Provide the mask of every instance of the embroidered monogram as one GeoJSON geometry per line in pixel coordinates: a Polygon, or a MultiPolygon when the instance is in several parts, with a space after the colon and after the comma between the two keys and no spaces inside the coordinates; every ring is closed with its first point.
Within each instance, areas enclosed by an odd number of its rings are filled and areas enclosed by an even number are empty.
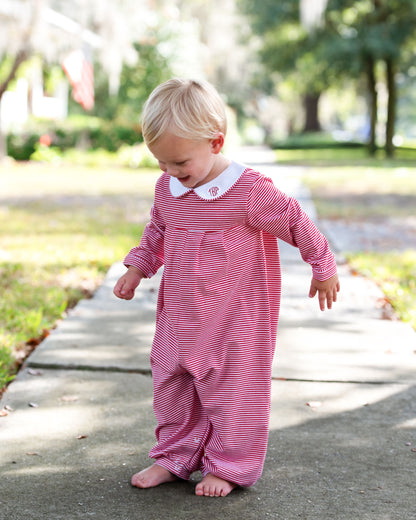
{"type": "Polygon", "coordinates": [[[219,191],[219,187],[215,186],[208,189],[209,193],[212,197],[216,197],[219,191]]]}
{"type": "Polygon", "coordinates": [[[221,196],[229,190],[237,181],[247,168],[246,166],[232,161],[229,167],[213,180],[205,184],[195,188],[185,187],[176,177],[170,177],[169,184],[171,194],[175,197],[180,197],[193,190],[200,198],[207,200],[212,200],[221,196]]]}

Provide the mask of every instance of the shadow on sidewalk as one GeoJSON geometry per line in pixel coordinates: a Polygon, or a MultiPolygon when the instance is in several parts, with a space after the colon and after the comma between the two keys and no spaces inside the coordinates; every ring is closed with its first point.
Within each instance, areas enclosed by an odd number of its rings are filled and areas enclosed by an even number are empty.
{"type": "MultiPolygon", "coordinates": [[[[343,519],[406,520],[415,519],[414,502],[414,454],[411,450],[416,444],[414,433],[416,387],[400,385],[356,385],[356,395],[363,399],[370,397],[368,404],[356,401],[340,404],[351,392],[351,384],[273,382],[272,421],[268,453],[263,476],[253,488],[237,491],[225,499],[209,499],[193,496],[197,475],[191,483],[179,482],[148,490],[131,488],[129,481],[133,473],[149,464],[147,453],[154,443],[151,381],[149,377],[133,374],[110,374],[75,371],[58,372],[45,370],[42,376],[22,375],[7,395],[7,401],[14,410],[7,419],[7,452],[2,452],[0,495],[3,518],[10,520],[95,518],[104,519],[197,519],[201,518],[242,519],[284,518],[288,520],[301,518],[325,520],[343,519]],[[327,397],[332,392],[335,404],[315,410],[305,405],[306,400],[317,392],[327,397]],[[27,378],[36,378],[29,397],[25,383],[27,378]],[[40,406],[33,408],[27,406],[28,398],[40,406]]],[[[6,444],[0,433],[0,444],[6,444]]]]}

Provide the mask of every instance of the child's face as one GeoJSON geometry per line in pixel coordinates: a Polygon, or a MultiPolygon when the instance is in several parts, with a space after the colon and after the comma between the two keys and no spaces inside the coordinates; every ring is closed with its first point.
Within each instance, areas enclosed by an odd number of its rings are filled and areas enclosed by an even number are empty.
{"type": "Polygon", "coordinates": [[[222,172],[222,165],[218,158],[224,142],[224,135],[220,132],[216,138],[209,140],[194,140],[176,136],[169,133],[165,133],[155,142],[148,148],[158,161],[161,170],[172,176],[177,178],[185,187],[191,188],[195,188],[212,180],[222,172]]]}

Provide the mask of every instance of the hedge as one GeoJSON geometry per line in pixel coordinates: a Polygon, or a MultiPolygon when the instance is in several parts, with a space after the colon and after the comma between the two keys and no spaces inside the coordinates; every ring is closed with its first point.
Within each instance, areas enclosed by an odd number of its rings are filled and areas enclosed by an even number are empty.
{"type": "Polygon", "coordinates": [[[60,123],[52,123],[48,121],[34,121],[21,133],[9,133],[7,137],[7,152],[9,156],[19,160],[29,160],[41,138],[47,136],[51,146],[63,151],[73,148],[90,149],[103,149],[113,152],[117,151],[122,145],[132,145],[143,142],[140,127],[104,120],[98,118],[82,116],[77,116],[66,120],[60,123]]]}

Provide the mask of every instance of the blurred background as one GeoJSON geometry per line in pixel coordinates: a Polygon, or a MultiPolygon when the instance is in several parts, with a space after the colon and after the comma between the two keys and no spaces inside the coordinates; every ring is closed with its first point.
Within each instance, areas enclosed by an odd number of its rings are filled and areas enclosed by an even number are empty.
{"type": "Polygon", "coordinates": [[[321,223],[354,273],[372,278],[385,294],[378,303],[383,318],[405,320],[416,328],[416,0],[0,0],[0,393],[13,378],[26,357],[81,298],[91,297],[112,264],[121,260],[139,240],[151,207],[154,184],[161,171],[142,142],[140,123],[142,106],[152,89],[172,76],[207,79],[217,87],[227,106],[229,125],[227,145],[231,150],[246,145],[265,146],[274,151],[278,170],[299,179],[311,192],[321,223]]]}
{"type": "MultiPolygon", "coordinates": [[[[29,159],[40,145],[56,147],[56,154],[74,146],[106,149],[112,151],[140,140],[140,112],[144,101],[156,85],[172,76],[204,78],[213,83],[224,97],[242,143],[294,144],[301,134],[315,134],[312,141],[343,142],[367,145],[370,154],[380,147],[391,157],[396,147],[416,146],[416,6],[414,0],[265,0],[260,3],[246,0],[0,0],[0,106],[1,138],[0,153],[20,160],[29,159]]],[[[46,158],[39,153],[32,158],[46,158]]]]}

